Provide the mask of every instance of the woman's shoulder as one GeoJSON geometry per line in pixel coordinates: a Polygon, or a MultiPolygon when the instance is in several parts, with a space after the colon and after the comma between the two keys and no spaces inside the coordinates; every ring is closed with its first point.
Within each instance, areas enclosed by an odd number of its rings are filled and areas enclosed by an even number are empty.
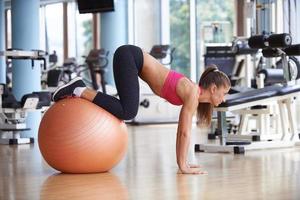
{"type": "Polygon", "coordinates": [[[197,90],[199,88],[198,84],[195,83],[187,77],[185,76],[183,76],[181,80],[182,83],[180,84],[185,88],[187,89],[185,90],[197,90]]]}
{"type": "Polygon", "coordinates": [[[199,86],[186,77],[183,77],[180,81],[178,85],[179,85],[178,90],[178,94],[184,102],[186,100],[191,100],[196,99],[197,101],[199,94],[199,86]]]}

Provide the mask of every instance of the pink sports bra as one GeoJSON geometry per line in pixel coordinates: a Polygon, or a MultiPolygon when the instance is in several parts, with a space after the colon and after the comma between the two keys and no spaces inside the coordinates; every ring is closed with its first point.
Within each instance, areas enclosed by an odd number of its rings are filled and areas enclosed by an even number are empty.
{"type": "MultiPolygon", "coordinates": [[[[178,82],[184,75],[172,70],[170,70],[165,81],[161,91],[161,95],[160,96],[165,99],[170,103],[174,105],[182,105],[183,103],[183,102],[179,96],[177,95],[176,88],[178,82]]],[[[199,91],[201,94],[201,89],[199,86],[199,91]]]]}
{"type": "Polygon", "coordinates": [[[172,70],[170,70],[165,81],[161,91],[161,97],[165,99],[169,102],[174,105],[182,105],[183,103],[180,97],[179,97],[176,92],[176,88],[178,81],[185,76],[172,70]]]}

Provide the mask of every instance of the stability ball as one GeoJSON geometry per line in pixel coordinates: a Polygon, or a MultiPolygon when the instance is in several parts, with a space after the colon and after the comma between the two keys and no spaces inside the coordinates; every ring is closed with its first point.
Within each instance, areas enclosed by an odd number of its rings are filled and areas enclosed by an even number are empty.
{"type": "Polygon", "coordinates": [[[118,119],[111,114],[100,107],[88,101],[81,98],[66,98],[52,105],[45,113],[40,123],[38,135],[38,142],[41,154],[48,164],[57,170],[66,173],[90,173],[105,172],[109,170],[119,162],[123,157],[126,151],[128,138],[126,125],[123,121],[118,119]]]}

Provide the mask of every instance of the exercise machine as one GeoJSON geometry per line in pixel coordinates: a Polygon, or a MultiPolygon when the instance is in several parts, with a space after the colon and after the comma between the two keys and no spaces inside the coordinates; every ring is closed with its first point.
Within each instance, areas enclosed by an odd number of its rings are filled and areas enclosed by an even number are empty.
{"type": "MultiPolygon", "coordinates": [[[[297,130],[296,121],[296,117],[292,110],[294,102],[294,98],[298,97],[300,93],[300,88],[299,84],[294,86],[268,86],[263,88],[250,91],[242,93],[233,94],[228,97],[227,101],[219,106],[216,110],[218,113],[218,128],[220,132],[220,144],[195,144],[195,151],[216,152],[226,152],[243,153],[247,150],[271,148],[286,147],[290,147],[299,144],[299,140],[297,130]],[[280,118],[282,126],[282,134],[280,140],[263,141],[255,142],[251,142],[242,140],[234,141],[227,141],[228,135],[226,117],[226,112],[230,111],[230,112],[243,109],[246,109],[253,106],[262,105],[273,105],[278,104],[280,112],[280,118]]],[[[280,135],[280,132],[276,133],[280,135]]]]}
{"type": "MultiPolygon", "coordinates": [[[[290,147],[295,145],[299,145],[299,137],[297,130],[295,113],[293,112],[294,102],[300,93],[300,85],[295,85],[295,80],[298,76],[296,68],[288,64],[288,56],[295,56],[300,55],[300,45],[291,45],[291,39],[289,35],[283,34],[274,34],[276,35],[266,37],[264,36],[254,36],[254,38],[249,38],[249,44],[255,48],[263,48],[263,55],[268,56],[281,56],[283,66],[281,76],[284,77],[284,82],[283,86],[277,85],[268,86],[240,93],[229,95],[225,103],[223,103],[215,109],[217,111],[218,119],[218,131],[220,140],[219,144],[199,144],[195,145],[195,151],[216,152],[226,152],[243,153],[247,150],[254,149],[275,148],[282,147],[290,147]],[[259,137],[251,135],[241,135],[241,132],[237,135],[228,135],[226,116],[226,113],[229,112],[245,110],[245,114],[251,114],[256,113],[248,109],[254,106],[262,106],[278,105],[280,123],[281,121],[281,133],[278,129],[276,134],[280,135],[279,140],[271,139],[261,142],[259,137]],[[274,53],[266,52],[268,51],[272,51],[274,53]],[[253,141],[260,141],[258,142],[251,142],[253,141]]],[[[269,114],[269,110],[261,110],[260,114],[269,114]]],[[[241,124],[245,123],[243,118],[242,117],[241,124]]],[[[241,126],[239,130],[243,130],[241,126]]],[[[264,77],[267,77],[265,72],[264,77]]]]}
{"type": "Polygon", "coordinates": [[[151,48],[150,55],[159,60],[160,60],[163,65],[170,65],[172,63],[173,59],[173,54],[175,50],[175,48],[173,48],[169,45],[155,45],[151,48]],[[169,59],[166,61],[164,61],[164,59],[169,59]]]}
{"type": "Polygon", "coordinates": [[[106,51],[106,50],[102,48],[103,49],[92,49],[87,56],[85,61],[88,67],[92,84],[93,89],[98,90],[101,84],[102,92],[106,94],[106,85],[107,83],[105,79],[105,73],[107,72],[108,60],[109,51],[106,51]]]}
{"type": "MultiPolygon", "coordinates": [[[[22,97],[20,102],[17,101],[5,84],[0,84],[0,144],[25,144],[34,142],[34,138],[22,138],[20,134],[24,131],[30,130],[30,127],[27,127],[26,122],[27,113],[34,110],[38,109],[42,109],[46,107],[50,106],[50,102],[51,96],[49,92],[34,92],[30,94],[26,94],[22,97]]],[[[32,59],[32,66],[34,66],[34,60],[42,60],[46,67],[45,52],[41,51],[33,51],[11,50],[1,51],[0,56],[5,56],[9,59],[32,59]]]]}
{"type": "MultiPolygon", "coordinates": [[[[107,72],[108,60],[108,56],[109,52],[102,48],[100,49],[92,49],[87,56],[82,56],[86,59],[84,64],[78,64],[75,58],[69,58],[65,60],[62,66],[56,66],[57,58],[56,53],[49,55],[49,62],[53,64],[49,68],[44,70],[43,73],[46,74],[45,83],[48,87],[55,88],[64,83],[68,82],[77,76],[82,77],[85,83],[90,86],[94,89],[97,90],[101,89],[103,93],[107,93],[107,83],[105,79],[105,73],[107,72]]],[[[108,93],[112,93],[109,90],[108,93]]]]}
{"type": "Polygon", "coordinates": [[[21,138],[21,132],[30,130],[30,128],[26,126],[26,121],[27,113],[34,110],[38,109],[42,110],[50,106],[50,102],[51,96],[49,92],[34,92],[30,94],[25,94],[19,103],[15,98],[2,83],[0,86],[0,144],[25,144],[34,142],[34,138],[21,138]]]}

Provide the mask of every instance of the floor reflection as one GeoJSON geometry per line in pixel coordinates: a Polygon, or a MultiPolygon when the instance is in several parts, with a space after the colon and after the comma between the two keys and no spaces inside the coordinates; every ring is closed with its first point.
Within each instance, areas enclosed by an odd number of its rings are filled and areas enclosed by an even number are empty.
{"type": "Polygon", "coordinates": [[[40,195],[40,200],[47,199],[59,199],[60,197],[63,199],[124,199],[128,199],[128,193],[126,188],[121,182],[118,177],[111,173],[104,173],[100,174],[56,174],[49,176],[43,184],[41,188],[40,195]]]}

